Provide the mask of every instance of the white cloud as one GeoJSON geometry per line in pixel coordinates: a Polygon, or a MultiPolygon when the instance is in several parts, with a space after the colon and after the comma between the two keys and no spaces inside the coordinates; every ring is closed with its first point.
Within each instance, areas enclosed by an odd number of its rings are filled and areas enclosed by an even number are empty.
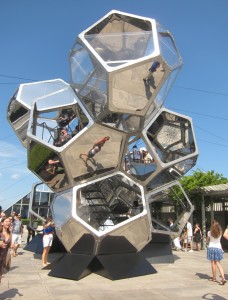
{"type": "Polygon", "coordinates": [[[18,174],[12,174],[11,177],[12,179],[16,180],[20,178],[20,175],[18,174]]]}

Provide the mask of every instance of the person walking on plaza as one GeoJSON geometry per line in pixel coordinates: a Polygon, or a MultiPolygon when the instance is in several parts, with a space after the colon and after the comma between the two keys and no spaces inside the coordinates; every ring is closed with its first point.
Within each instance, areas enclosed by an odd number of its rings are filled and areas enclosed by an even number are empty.
{"type": "Polygon", "coordinates": [[[211,225],[210,231],[208,232],[207,237],[207,245],[208,243],[207,252],[207,259],[211,261],[212,274],[212,278],[211,281],[216,282],[217,282],[216,277],[216,268],[218,268],[220,274],[221,280],[218,285],[223,285],[227,282],[226,281],[224,277],[224,272],[220,262],[223,258],[223,251],[221,245],[222,229],[219,223],[215,220],[214,220],[211,225]]]}
{"type": "Polygon", "coordinates": [[[188,221],[187,224],[187,242],[190,246],[190,248],[189,252],[193,252],[192,242],[193,236],[192,224],[188,221]]]}
{"type": "Polygon", "coordinates": [[[200,227],[198,223],[196,223],[194,229],[194,234],[193,232],[194,240],[194,241],[196,245],[196,250],[199,251],[201,250],[201,246],[202,234],[200,227]]]}
{"type": "Polygon", "coordinates": [[[54,224],[52,220],[52,218],[48,217],[44,223],[43,226],[43,248],[42,259],[42,263],[43,267],[47,266],[48,262],[47,261],[49,252],[52,245],[53,239],[54,228],[54,224]]]}
{"type": "Polygon", "coordinates": [[[11,247],[13,250],[13,257],[16,257],[18,253],[17,253],[19,246],[20,248],[21,243],[21,239],[23,232],[23,226],[21,221],[21,217],[20,214],[16,214],[14,221],[12,223],[12,243],[11,247]]]}

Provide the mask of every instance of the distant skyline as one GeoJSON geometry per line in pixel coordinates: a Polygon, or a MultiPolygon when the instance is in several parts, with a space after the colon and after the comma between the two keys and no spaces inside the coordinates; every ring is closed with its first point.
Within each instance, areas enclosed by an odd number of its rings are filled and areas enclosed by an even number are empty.
{"type": "MultiPolygon", "coordinates": [[[[27,169],[27,151],[20,143],[6,118],[7,107],[11,98],[21,83],[55,79],[60,78],[69,83],[69,69],[68,54],[78,34],[85,30],[113,9],[138,15],[153,18],[172,33],[183,60],[184,64],[165,102],[165,107],[174,111],[192,118],[195,133],[199,149],[199,157],[196,165],[193,170],[200,169],[206,172],[212,170],[223,175],[228,178],[228,154],[228,135],[227,131],[228,111],[228,40],[226,32],[228,25],[227,13],[228,9],[228,1],[224,0],[215,1],[195,0],[188,2],[177,0],[163,0],[159,1],[147,0],[141,1],[123,0],[97,1],[89,0],[80,3],[73,0],[46,1],[42,0],[38,2],[23,0],[17,1],[9,0],[0,2],[0,85],[1,105],[0,118],[2,131],[0,137],[0,205],[5,209],[31,191],[32,184],[40,180],[27,169]]],[[[192,170],[187,174],[191,174],[192,170]]]]}

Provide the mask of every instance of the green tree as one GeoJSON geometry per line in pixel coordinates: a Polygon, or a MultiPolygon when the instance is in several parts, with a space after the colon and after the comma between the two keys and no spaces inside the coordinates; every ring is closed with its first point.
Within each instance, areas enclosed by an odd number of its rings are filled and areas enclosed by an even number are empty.
{"type": "Polygon", "coordinates": [[[183,176],[180,180],[180,182],[183,188],[188,195],[191,191],[196,191],[199,187],[214,185],[227,183],[228,179],[223,176],[222,174],[216,173],[213,170],[211,171],[204,172],[198,169],[195,171],[193,171],[193,174],[188,176],[183,176]]]}
{"type": "MultiPolygon", "coordinates": [[[[200,187],[214,185],[227,183],[228,179],[226,178],[221,174],[214,172],[213,170],[211,171],[204,172],[199,169],[195,170],[197,171],[193,171],[192,175],[186,176],[184,176],[179,180],[185,192],[195,207],[200,207],[201,203],[201,197],[200,192],[196,192],[200,187]]],[[[179,205],[177,201],[176,200],[178,197],[182,199],[183,195],[179,188],[175,187],[174,187],[172,192],[170,194],[171,199],[172,197],[174,204],[175,202],[177,206],[179,205]]]]}

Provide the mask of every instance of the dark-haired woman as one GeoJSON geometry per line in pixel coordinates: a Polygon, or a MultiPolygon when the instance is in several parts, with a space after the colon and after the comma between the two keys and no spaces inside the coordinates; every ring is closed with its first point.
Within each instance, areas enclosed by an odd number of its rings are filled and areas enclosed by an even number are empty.
{"type": "Polygon", "coordinates": [[[11,235],[10,228],[11,222],[9,218],[8,218],[1,220],[0,233],[0,283],[4,270],[7,267],[6,264],[8,249],[10,248],[11,244],[11,235]]]}

